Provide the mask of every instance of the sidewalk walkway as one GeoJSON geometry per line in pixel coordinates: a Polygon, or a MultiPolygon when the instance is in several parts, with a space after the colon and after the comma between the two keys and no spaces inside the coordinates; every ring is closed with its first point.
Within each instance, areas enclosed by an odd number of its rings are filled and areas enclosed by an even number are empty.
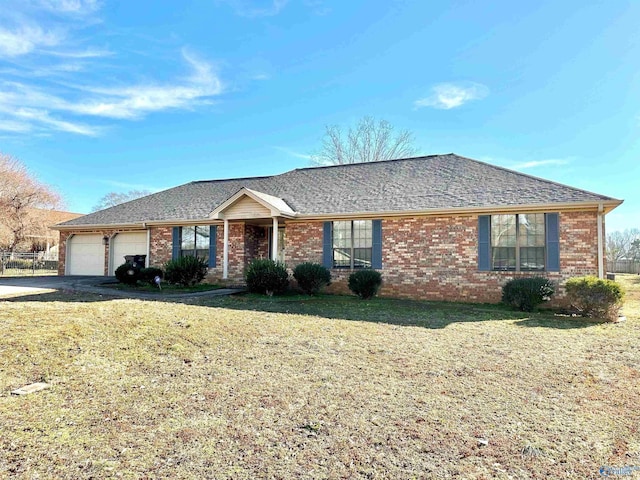
{"type": "Polygon", "coordinates": [[[54,291],[72,291],[89,293],[107,296],[150,300],[175,299],[191,298],[195,297],[228,295],[243,292],[242,288],[225,288],[206,291],[183,293],[172,293],[168,294],[127,291],[101,286],[111,280],[116,281],[113,277],[94,276],[86,277],[44,276],[38,277],[31,276],[29,277],[0,277],[0,299],[4,296],[17,296],[50,293],[54,291]]]}

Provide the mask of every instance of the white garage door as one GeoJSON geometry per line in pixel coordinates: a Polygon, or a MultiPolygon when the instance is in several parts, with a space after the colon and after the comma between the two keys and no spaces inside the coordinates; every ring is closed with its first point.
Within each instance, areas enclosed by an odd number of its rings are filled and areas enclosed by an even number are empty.
{"type": "Polygon", "coordinates": [[[111,245],[112,257],[111,266],[109,274],[114,275],[115,269],[124,263],[125,263],[125,255],[147,255],[147,236],[146,232],[129,232],[125,233],[118,233],[112,240],[111,245]]]}
{"type": "Polygon", "coordinates": [[[102,242],[102,235],[98,234],[95,235],[75,235],[70,239],[68,248],[67,275],[104,275],[105,247],[102,242]]]}

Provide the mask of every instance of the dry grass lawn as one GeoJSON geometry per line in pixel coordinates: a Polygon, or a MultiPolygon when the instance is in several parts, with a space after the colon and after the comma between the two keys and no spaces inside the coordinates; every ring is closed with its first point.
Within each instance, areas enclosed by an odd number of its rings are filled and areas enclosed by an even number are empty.
{"type": "Polygon", "coordinates": [[[263,299],[246,296],[178,303],[114,299],[65,292],[0,300],[0,478],[100,479],[105,478],[225,479],[416,478],[600,478],[599,467],[640,466],[640,276],[625,276],[620,279],[627,286],[626,323],[600,324],[542,314],[526,315],[490,306],[372,300],[365,303],[349,297],[263,299]],[[25,396],[12,396],[9,391],[36,381],[49,381],[52,388],[25,396]]]}

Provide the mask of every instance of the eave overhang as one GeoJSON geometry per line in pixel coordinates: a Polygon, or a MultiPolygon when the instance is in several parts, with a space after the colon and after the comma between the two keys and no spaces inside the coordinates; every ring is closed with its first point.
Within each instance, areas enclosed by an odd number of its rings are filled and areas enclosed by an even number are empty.
{"type": "MultiPolygon", "coordinates": [[[[359,212],[304,214],[296,212],[290,213],[275,209],[276,216],[295,221],[364,218],[362,219],[425,216],[468,215],[512,213],[558,212],[571,211],[597,211],[601,208],[603,214],[607,214],[621,204],[623,200],[609,199],[600,201],[559,203],[504,205],[496,205],[472,207],[456,207],[435,209],[359,212]]],[[[56,225],[50,228],[61,231],[80,231],[104,229],[144,229],[152,226],[156,227],[165,226],[184,226],[210,224],[215,225],[221,224],[225,217],[213,218],[210,214],[209,218],[189,219],[173,219],[113,224],[60,225],[56,225]]],[[[236,195],[242,196],[242,189],[227,200],[231,204],[238,199],[232,200],[236,195]]],[[[222,205],[211,213],[213,214],[221,209],[222,205]]]]}

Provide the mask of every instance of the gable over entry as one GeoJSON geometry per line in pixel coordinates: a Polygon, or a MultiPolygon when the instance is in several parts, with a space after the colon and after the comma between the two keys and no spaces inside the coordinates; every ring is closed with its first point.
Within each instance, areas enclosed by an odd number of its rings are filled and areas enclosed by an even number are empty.
{"type": "MultiPolygon", "coordinates": [[[[282,199],[268,194],[243,187],[209,214],[211,219],[224,221],[223,250],[223,279],[228,279],[229,253],[229,222],[236,220],[263,220],[270,220],[273,226],[273,232],[278,232],[279,224],[279,219],[292,218],[296,217],[296,212],[282,199]]],[[[272,239],[270,256],[275,261],[278,257],[278,235],[274,234],[272,239]]]]}

